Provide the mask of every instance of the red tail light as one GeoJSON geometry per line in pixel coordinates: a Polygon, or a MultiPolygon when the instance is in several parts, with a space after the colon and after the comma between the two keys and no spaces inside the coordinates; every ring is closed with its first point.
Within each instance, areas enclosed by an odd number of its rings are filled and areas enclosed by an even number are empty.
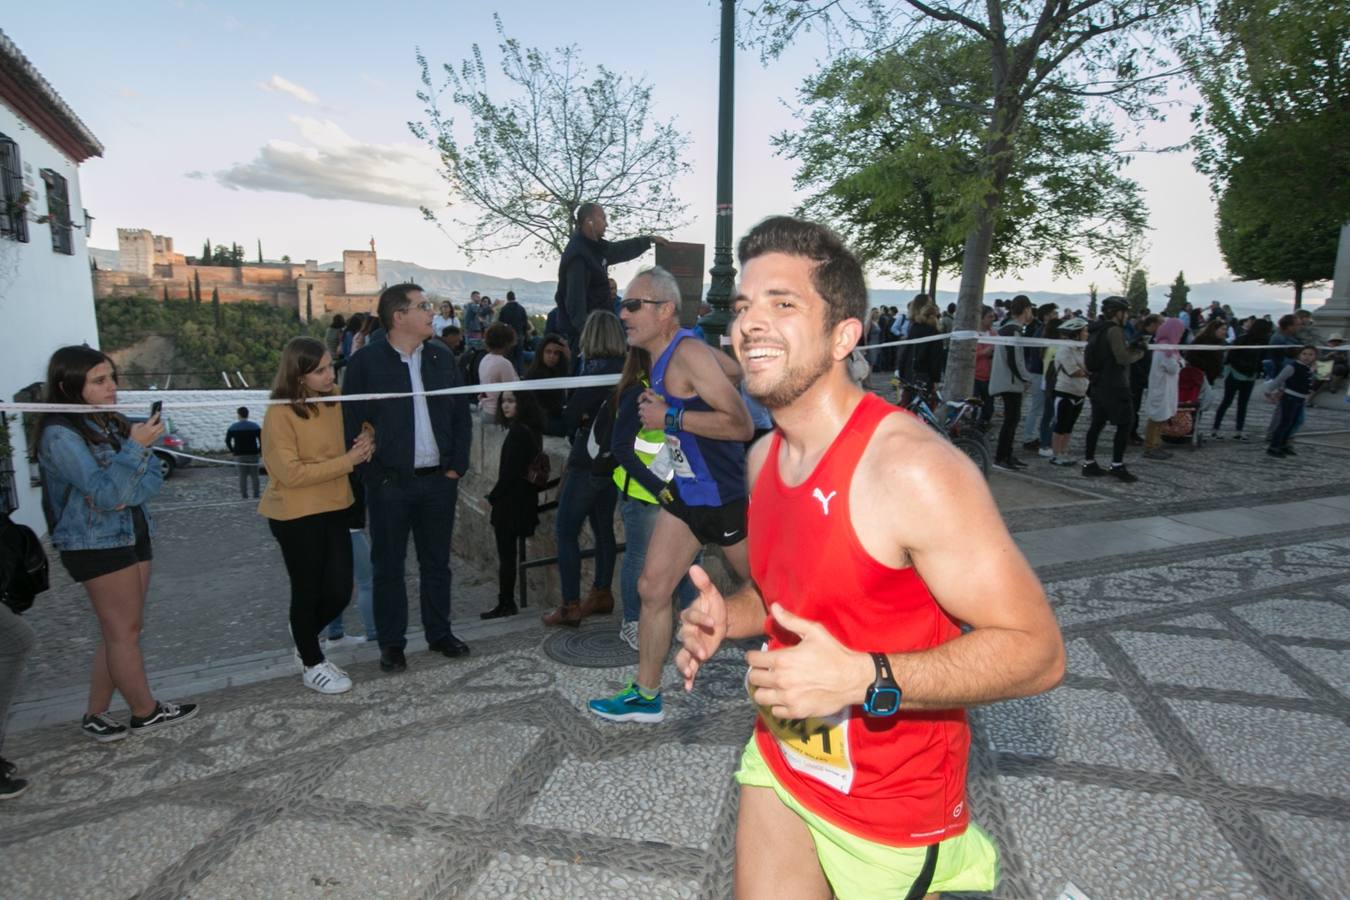
{"type": "Polygon", "coordinates": [[[163,438],[163,444],[168,447],[179,448],[185,446],[185,442],[182,438],[171,436],[167,436],[163,438]]]}

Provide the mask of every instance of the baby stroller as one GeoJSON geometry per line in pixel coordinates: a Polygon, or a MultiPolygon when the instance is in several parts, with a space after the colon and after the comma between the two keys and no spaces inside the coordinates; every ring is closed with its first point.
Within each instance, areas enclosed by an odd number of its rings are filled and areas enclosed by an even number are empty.
{"type": "Polygon", "coordinates": [[[1194,365],[1186,364],[1178,375],[1178,405],[1176,413],[1163,425],[1161,435],[1165,443],[1177,445],[1189,445],[1192,450],[1202,446],[1201,424],[1204,396],[1208,389],[1208,384],[1202,369],[1194,365]]]}

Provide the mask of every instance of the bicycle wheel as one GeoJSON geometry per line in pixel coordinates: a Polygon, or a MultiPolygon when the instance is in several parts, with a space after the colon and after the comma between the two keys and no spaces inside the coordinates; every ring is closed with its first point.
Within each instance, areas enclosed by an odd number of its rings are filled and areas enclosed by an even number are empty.
{"type": "Polygon", "coordinates": [[[987,478],[991,470],[993,461],[992,454],[987,442],[983,437],[971,434],[963,434],[952,438],[952,444],[968,456],[987,478]]]}

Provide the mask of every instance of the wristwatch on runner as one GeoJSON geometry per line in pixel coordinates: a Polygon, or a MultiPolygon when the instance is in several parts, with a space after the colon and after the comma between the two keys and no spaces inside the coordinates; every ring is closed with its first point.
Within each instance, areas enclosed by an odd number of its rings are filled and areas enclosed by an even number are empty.
{"type": "Polygon", "coordinates": [[[884,653],[870,653],[876,668],[876,677],[872,685],[868,687],[863,705],[864,710],[871,716],[890,716],[896,714],[900,708],[902,692],[894,679],[888,658],[884,653]]]}

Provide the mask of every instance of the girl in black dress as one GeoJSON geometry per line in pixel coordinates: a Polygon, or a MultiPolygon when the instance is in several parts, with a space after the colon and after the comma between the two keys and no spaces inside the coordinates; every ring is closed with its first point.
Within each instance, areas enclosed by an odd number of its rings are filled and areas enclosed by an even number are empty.
{"type": "Polygon", "coordinates": [[[496,422],[508,431],[501,447],[498,478],[487,498],[491,506],[490,520],[495,534],[499,558],[499,599],[495,608],[481,614],[482,619],[494,619],[516,614],[518,610],[514,598],[520,538],[532,536],[538,524],[538,488],[526,478],[531,463],[542,450],[543,417],[535,391],[503,391],[497,405],[496,422]]]}

